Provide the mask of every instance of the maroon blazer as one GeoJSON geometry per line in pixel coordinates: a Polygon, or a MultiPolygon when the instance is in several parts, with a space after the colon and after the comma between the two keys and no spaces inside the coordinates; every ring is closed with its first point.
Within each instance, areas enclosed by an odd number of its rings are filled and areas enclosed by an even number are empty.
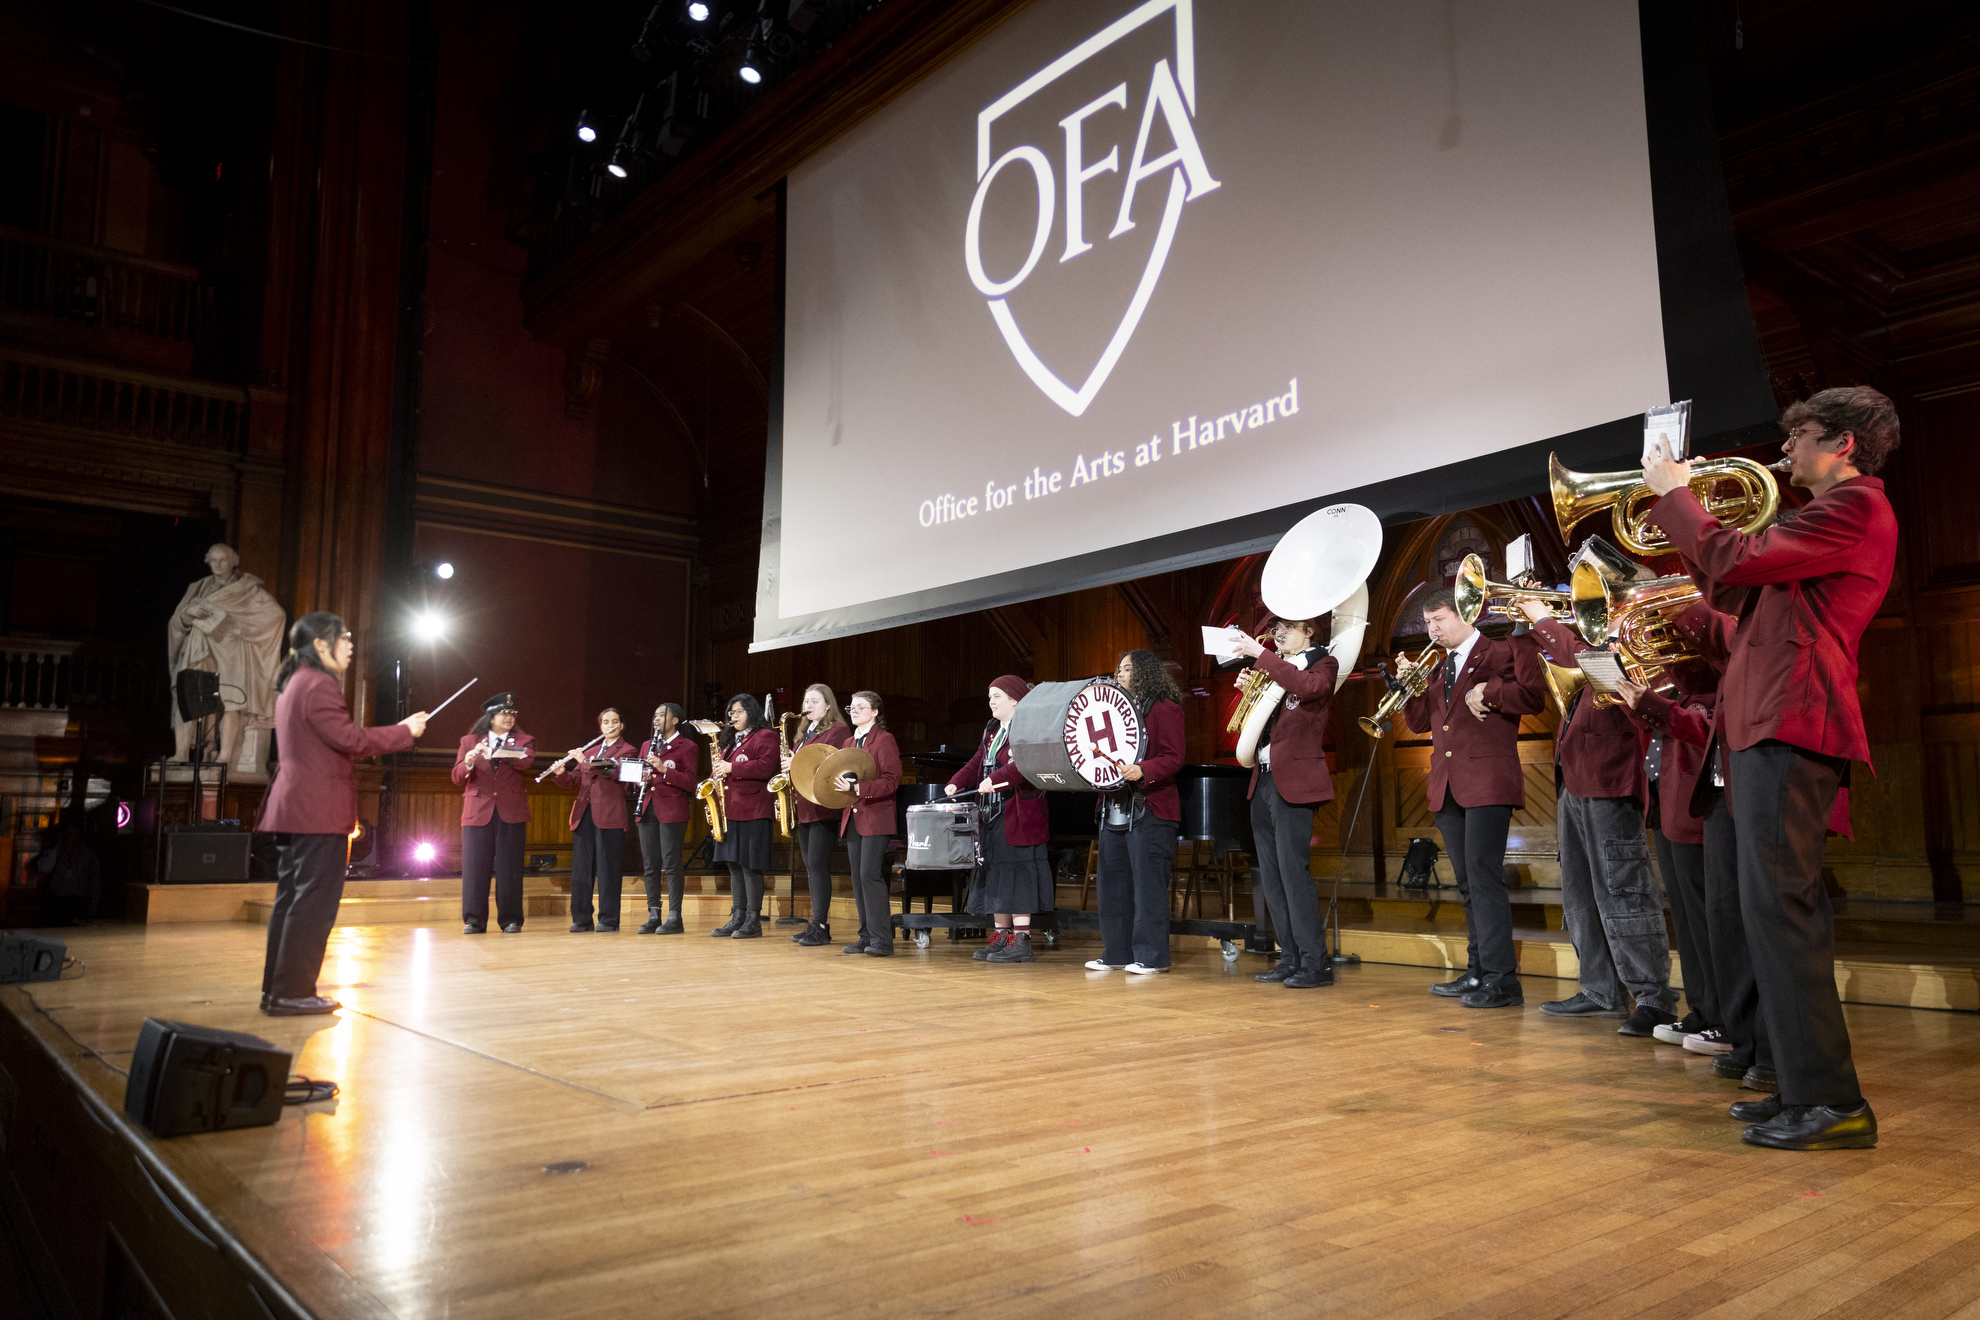
{"type": "Polygon", "coordinates": [[[1145,795],[1150,811],[1159,818],[1173,822],[1180,822],[1180,796],[1174,782],[1186,756],[1184,718],[1182,708],[1175,702],[1167,699],[1154,703],[1145,715],[1145,741],[1140,766],[1144,777],[1136,787],[1145,795]]]}
{"type": "Polygon", "coordinates": [[[663,764],[658,769],[648,764],[646,794],[639,819],[650,818],[661,823],[684,823],[689,820],[699,778],[699,744],[689,735],[678,729],[673,737],[662,745],[656,754],[654,741],[649,739],[639,748],[642,761],[657,755],[663,764]],[[670,761],[673,768],[665,768],[670,761]]]}
{"type": "MultiPolygon", "coordinates": [[[[1649,793],[1643,758],[1644,739],[1624,705],[1598,706],[1591,691],[1586,689],[1573,704],[1571,716],[1556,732],[1557,761],[1566,791],[1580,799],[1633,798],[1643,805],[1649,793]]],[[[1586,648],[1577,631],[1552,618],[1532,623],[1531,632],[1547,657],[1560,666],[1575,668],[1577,653],[1586,648]]]]}
{"type": "Polygon", "coordinates": [[[1724,746],[1738,751],[1772,738],[1825,755],[1869,762],[1870,750],[1856,693],[1858,640],[1887,595],[1894,568],[1898,534],[1895,517],[1879,478],[1864,476],[1840,483],[1768,529],[1749,537],[1708,515],[1687,487],[1659,498],[1649,514],[1684,557],[1714,607],[1738,615],[1739,624],[1721,690],[1718,720],[1724,746]]]}
{"type": "Polygon", "coordinates": [[[774,804],[766,788],[767,782],[779,772],[778,739],[774,730],[766,727],[748,732],[721,758],[730,762],[732,767],[726,779],[725,814],[727,819],[736,820],[772,819],[774,815],[774,804]]]}
{"type": "MultiPolygon", "coordinates": [[[[1013,846],[1045,845],[1049,838],[1048,809],[1044,791],[1034,788],[1014,766],[1008,737],[998,749],[992,772],[987,777],[998,790],[1003,803],[1002,819],[1005,841],[1013,846]]],[[[974,755],[946,784],[960,791],[973,790],[983,781],[986,752],[998,728],[997,722],[991,720],[974,755]]]]}
{"type": "MultiPolygon", "coordinates": [[[[1255,664],[1287,691],[1279,712],[1270,729],[1270,763],[1276,787],[1288,803],[1306,804],[1332,801],[1334,792],[1324,750],[1331,698],[1338,677],[1338,660],[1316,647],[1309,654],[1308,668],[1303,671],[1272,651],[1263,652],[1255,664]]],[[[1259,769],[1254,765],[1246,797],[1255,792],[1259,769]]]]}
{"type": "Polygon", "coordinates": [[[1632,716],[1643,727],[1664,737],[1658,789],[1651,801],[1647,822],[1674,843],[1703,844],[1703,822],[1690,810],[1694,793],[1707,768],[1707,754],[1712,744],[1712,726],[1718,693],[1686,694],[1676,701],[1652,690],[1644,694],[1632,716]]]}
{"type": "Polygon", "coordinates": [[[323,670],[299,665],[277,697],[275,715],[276,744],[280,756],[277,771],[264,796],[255,828],[260,831],[348,835],[359,817],[353,774],[353,760],[412,749],[415,741],[411,729],[401,724],[361,729],[352,723],[338,680],[323,670]]]}
{"type": "MultiPolygon", "coordinates": [[[[878,772],[874,778],[857,785],[859,801],[841,820],[840,833],[844,837],[848,821],[854,825],[856,833],[863,837],[893,836],[898,830],[896,795],[900,783],[901,767],[898,745],[893,735],[876,725],[870,727],[862,745],[873,757],[878,772]]],[[[856,745],[850,736],[846,745],[856,745]]]]}
{"type": "Polygon", "coordinates": [[[527,772],[533,761],[533,736],[513,728],[509,738],[510,745],[529,753],[523,758],[492,761],[484,754],[471,768],[465,763],[466,754],[478,744],[486,746],[486,736],[463,735],[452,772],[452,781],[464,787],[462,825],[486,825],[498,816],[505,823],[524,823],[530,820],[527,772]]]}
{"type": "MultiPolygon", "coordinates": [[[[552,777],[560,787],[576,790],[578,795],[570,808],[568,827],[574,831],[580,823],[588,806],[594,826],[601,829],[624,829],[629,815],[624,789],[616,777],[616,765],[610,770],[592,767],[582,761],[552,777]]],[[[621,737],[586,754],[587,758],[619,760],[635,757],[635,747],[621,737]]]]}
{"type": "Polygon", "coordinates": [[[1481,635],[1475,642],[1450,694],[1445,692],[1441,661],[1424,692],[1404,705],[1404,718],[1413,732],[1432,734],[1432,750],[1427,789],[1431,810],[1443,809],[1447,796],[1456,805],[1466,807],[1493,805],[1524,806],[1524,784],[1517,744],[1520,716],[1540,712],[1546,699],[1539,646],[1528,637],[1495,640],[1481,635]],[[1483,721],[1472,716],[1464,696],[1474,686],[1481,687],[1492,710],[1483,721]]]}
{"type": "MultiPolygon", "coordinates": [[[[806,745],[817,744],[841,748],[851,739],[852,731],[849,724],[836,722],[810,734],[801,733],[797,742],[791,747],[794,753],[806,745]]],[[[839,809],[827,808],[814,804],[799,794],[795,794],[796,818],[799,823],[838,823],[842,814],[839,809]]]]}

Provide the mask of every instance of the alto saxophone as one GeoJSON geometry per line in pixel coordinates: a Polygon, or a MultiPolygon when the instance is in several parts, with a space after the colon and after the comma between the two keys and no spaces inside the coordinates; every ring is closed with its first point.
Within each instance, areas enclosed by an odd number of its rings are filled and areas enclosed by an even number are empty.
{"type": "MultiPolygon", "coordinates": [[[[773,796],[778,837],[787,840],[791,837],[795,821],[794,787],[788,771],[781,771],[766,784],[767,791],[773,796]]],[[[792,722],[803,720],[799,712],[786,712],[778,718],[778,729],[781,765],[792,756],[789,734],[792,722]]]]}
{"type": "MultiPolygon", "coordinates": [[[[1271,677],[1265,670],[1255,664],[1238,679],[1239,702],[1226,727],[1226,732],[1236,733],[1242,730],[1255,705],[1272,681],[1271,677]]],[[[1266,632],[1258,635],[1256,640],[1262,646],[1273,641],[1272,633],[1266,632]]]]}
{"type": "MultiPolygon", "coordinates": [[[[697,783],[696,794],[702,801],[712,837],[716,842],[724,841],[726,829],[726,789],[722,779],[712,776],[697,783]]],[[[711,759],[720,759],[720,750],[717,742],[720,726],[710,720],[691,721],[691,725],[711,740],[711,759]]]]}

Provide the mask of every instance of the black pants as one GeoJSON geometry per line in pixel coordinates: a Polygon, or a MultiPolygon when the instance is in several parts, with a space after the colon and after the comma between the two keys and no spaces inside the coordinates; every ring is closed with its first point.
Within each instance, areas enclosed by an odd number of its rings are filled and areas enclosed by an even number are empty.
{"type": "Polygon", "coordinates": [[[1169,936],[1169,888],[1180,825],[1146,814],[1125,831],[1104,827],[1100,831],[1096,890],[1103,943],[1102,961],[1113,964],[1137,963],[1151,967],[1168,967],[1171,962],[1169,936]]]}
{"type": "Polygon", "coordinates": [[[1503,864],[1513,806],[1505,805],[1462,807],[1447,793],[1444,805],[1434,813],[1464,906],[1468,930],[1468,972],[1479,976],[1489,988],[1518,989],[1510,900],[1504,887],[1503,864]]]}
{"type": "Polygon", "coordinates": [[[523,922],[523,852],[528,822],[505,822],[497,814],[486,825],[464,825],[462,850],[463,884],[462,915],[466,925],[485,928],[488,922],[489,882],[493,875],[498,924],[505,926],[523,922]]]}
{"type": "Polygon", "coordinates": [[[313,997],[329,935],[335,924],[347,869],[349,840],[345,834],[277,833],[278,850],[276,894],[269,923],[262,992],[279,999],[313,997]]]}
{"type": "Polygon", "coordinates": [[[746,868],[733,861],[727,864],[730,872],[731,882],[732,913],[760,916],[763,901],[764,885],[763,872],[746,868]]]}
{"type": "Polygon", "coordinates": [[[1259,889],[1283,955],[1298,965],[1325,967],[1330,965],[1324,918],[1310,871],[1310,852],[1315,806],[1288,803],[1279,791],[1269,768],[1261,768],[1249,807],[1260,881],[1259,889]]]}
{"type": "Polygon", "coordinates": [[[818,923],[829,923],[832,889],[831,860],[836,842],[836,824],[832,822],[801,822],[796,825],[796,834],[808,881],[811,907],[811,920],[818,923]]]}
{"type": "Polygon", "coordinates": [[[1659,867],[1674,924],[1686,1002],[1706,1027],[1721,1027],[1721,1021],[1712,966],[1705,904],[1704,845],[1671,841],[1659,827],[1654,835],[1659,867]]]}
{"type": "Polygon", "coordinates": [[[588,804],[573,834],[573,865],[570,907],[573,923],[584,924],[592,922],[594,882],[598,898],[597,925],[616,929],[621,918],[623,830],[603,828],[594,825],[588,804]]]}
{"type": "Polygon", "coordinates": [[[894,931],[884,864],[891,836],[861,836],[850,823],[844,838],[850,859],[860,924],[860,935],[869,945],[891,949],[894,941],[894,931]]]}
{"type": "Polygon", "coordinates": [[[687,822],[660,822],[649,816],[638,823],[646,901],[650,912],[657,914],[663,911],[662,879],[664,874],[664,898],[667,911],[678,917],[682,907],[684,887],[683,845],[687,828],[687,822]]]}
{"type": "Polygon", "coordinates": [[[1747,1067],[1773,1067],[1772,1052],[1760,1014],[1759,997],[1740,904],[1736,828],[1723,792],[1710,788],[1704,827],[1703,870],[1706,932],[1719,1020],[1715,1023],[1734,1047],[1730,1059],[1747,1067]]]}
{"type": "Polygon", "coordinates": [[[1827,823],[1846,763],[1773,740],[1731,753],[1728,793],[1736,820],[1740,901],[1764,1021],[1773,1051],[1783,1104],[1854,1108],[1862,1099],[1834,975],[1834,917],[1821,877],[1827,823]]]}

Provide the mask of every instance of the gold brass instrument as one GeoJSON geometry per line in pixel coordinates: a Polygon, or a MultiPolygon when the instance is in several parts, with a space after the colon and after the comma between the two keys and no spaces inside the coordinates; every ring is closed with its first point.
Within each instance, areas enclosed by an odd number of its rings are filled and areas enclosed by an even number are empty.
{"type": "Polygon", "coordinates": [[[1476,553],[1467,555],[1462,561],[1453,587],[1456,610],[1460,617],[1472,622],[1487,614],[1496,613],[1523,621],[1524,617],[1511,608],[1510,597],[1532,597],[1544,602],[1553,616],[1564,622],[1573,622],[1572,596],[1570,592],[1521,586],[1490,581],[1486,577],[1482,559],[1476,553]]]}
{"type": "MultiPolygon", "coordinates": [[[[790,839],[795,822],[794,783],[790,771],[781,771],[769,780],[766,786],[774,801],[778,838],[790,839]]],[[[797,712],[786,712],[777,718],[780,754],[780,764],[791,757],[790,731],[794,722],[802,721],[803,716],[797,712]]]]}
{"type": "MultiPolygon", "coordinates": [[[[697,783],[696,794],[702,801],[712,837],[717,842],[724,841],[726,830],[726,787],[721,778],[712,777],[697,783]]],[[[720,759],[720,749],[717,740],[721,726],[710,720],[689,721],[690,726],[709,738],[711,743],[711,760],[720,759]]]]}
{"type": "MultiPolygon", "coordinates": [[[[1618,659],[1629,680],[1646,688],[1670,687],[1678,672],[1695,666],[1702,670],[1699,683],[1686,686],[1709,686],[1709,663],[1678,627],[1677,619],[1702,599],[1702,593],[1688,576],[1672,576],[1620,583],[1602,577],[1600,598],[1588,600],[1580,611],[1584,639],[1597,647],[1613,639],[1617,646],[1618,659]]],[[[1596,693],[1597,705],[1608,706],[1620,700],[1612,694],[1596,693]]],[[[1578,592],[1585,584],[1577,582],[1578,592]]]]}
{"type": "Polygon", "coordinates": [[[1378,740],[1389,731],[1391,718],[1409,701],[1419,695],[1427,688],[1430,677],[1444,657],[1444,648],[1432,642],[1413,660],[1401,667],[1391,681],[1391,688],[1372,714],[1360,718],[1358,722],[1363,731],[1378,740]]]}
{"type": "Polygon", "coordinates": [[[1548,691],[1562,720],[1568,719],[1568,710],[1575,696],[1588,682],[1587,676],[1578,668],[1557,666],[1543,657],[1544,675],[1548,691]]]}
{"type": "MultiPolygon", "coordinates": [[[[1240,676],[1237,681],[1240,697],[1236,710],[1227,724],[1225,732],[1236,733],[1243,728],[1259,698],[1272,681],[1270,675],[1260,668],[1253,667],[1240,676]]],[[[1274,640],[1270,633],[1257,634],[1256,640],[1262,646],[1270,645],[1274,640]]]]}
{"type": "MultiPolygon", "coordinates": [[[[1550,455],[1549,482],[1553,507],[1564,543],[1575,525],[1591,514],[1611,506],[1615,537],[1623,547],[1639,555],[1663,554],[1671,550],[1668,538],[1649,521],[1646,505],[1657,498],[1642,480],[1641,469],[1598,473],[1575,472],[1563,466],[1556,455],[1550,455]]],[[[1789,471],[1788,458],[1767,466],[1750,459],[1734,456],[1691,461],[1690,486],[1708,513],[1748,534],[1757,533],[1773,523],[1779,511],[1780,493],[1776,474],[1789,471]],[[1722,483],[1737,483],[1737,493],[1722,493],[1722,483]]]]}

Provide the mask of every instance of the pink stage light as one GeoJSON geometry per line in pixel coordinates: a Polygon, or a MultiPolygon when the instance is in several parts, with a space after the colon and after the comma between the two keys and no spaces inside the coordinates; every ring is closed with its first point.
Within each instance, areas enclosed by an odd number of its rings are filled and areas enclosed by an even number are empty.
{"type": "Polygon", "coordinates": [[[437,848],[431,842],[420,842],[414,849],[414,858],[417,863],[428,864],[434,861],[437,855],[437,848]]]}

